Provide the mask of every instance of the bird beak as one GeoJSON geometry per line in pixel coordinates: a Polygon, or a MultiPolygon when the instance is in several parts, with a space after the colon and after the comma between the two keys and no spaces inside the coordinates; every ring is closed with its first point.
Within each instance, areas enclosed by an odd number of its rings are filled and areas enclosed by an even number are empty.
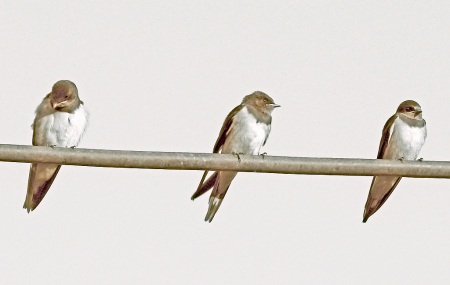
{"type": "Polygon", "coordinates": [[[274,108],[278,107],[282,107],[280,105],[276,104],[268,104],[274,108]]]}
{"type": "Polygon", "coordinates": [[[422,110],[416,110],[414,116],[415,117],[422,113],[422,110]]]}
{"type": "Polygon", "coordinates": [[[64,102],[54,103],[52,101],[52,105],[53,109],[60,109],[64,107],[67,101],[62,101],[64,102]]]}

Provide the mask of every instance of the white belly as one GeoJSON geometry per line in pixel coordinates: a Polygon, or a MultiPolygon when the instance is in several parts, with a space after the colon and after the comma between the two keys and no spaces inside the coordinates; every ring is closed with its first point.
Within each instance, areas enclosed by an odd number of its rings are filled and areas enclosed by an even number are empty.
{"type": "Polygon", "coordinates": [[[399,118],[397,118],[394,123],[393,130],[388,146],[386,150],[384,158],[391,159],[398,159],[403,157],[406,160],[413,160],[417,159],[417,158],[426,138],[426,126],[422,127],[412,127],[407,124],[399,118]]]}
{"type": "Polygon", "coordinates": [[[260,150],[270,131],[270,125],[261,122],[257,122],[256,118],[252,114],[248,112],[247,108],[243,107],[236,115],[231,126],[227,139],[223,148],[222,153],[241,153],[245,154],[258,155],[260,150]]]}
{"type": "Polygon", "coordinates": [[[45,146],[49,146],[68,147],[77,146],[87,126],[87,113],[83,105],[81,105],[74,113],[60,112],[56,112],[46,115],[41,118],[36,118],[34,132],[34,141],[36,145],[45,146]]]}

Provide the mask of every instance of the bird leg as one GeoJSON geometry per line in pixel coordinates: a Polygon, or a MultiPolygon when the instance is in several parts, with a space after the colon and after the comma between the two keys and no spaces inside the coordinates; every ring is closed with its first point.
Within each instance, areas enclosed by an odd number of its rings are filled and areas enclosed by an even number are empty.
{"type": "Polygon", "coordinates": [[[263,152],[265,153],[260,154],[263,158],[264,161],[265,155],[267,155],[267,152],[263,152]]]}
{"type": "Polygon", "coordinates": [[[403,164],[404,157],[402,157],[397,160],[401,161],[403,164]]]}
{"type": "Polygon", "coordinates": [[[419,158],[418,161],[422,162],[423,160],[423,158],[419,158]]]}
{"type": "Polygon", "coordinates": [[[240,152],[242,153],[237,153],[233,152],[232,154],[237,156],[239,164],[241,162],[240,155],[244,155],[244,153],[240,152]]]}

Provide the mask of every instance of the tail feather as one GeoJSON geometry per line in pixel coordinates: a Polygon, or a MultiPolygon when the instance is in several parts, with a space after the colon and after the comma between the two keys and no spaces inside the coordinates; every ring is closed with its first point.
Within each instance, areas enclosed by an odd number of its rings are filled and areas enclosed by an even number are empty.
{"type": "Polygon", "coordinates": [[[237,174],[237,172],[227,171],[220,171],[217,179],[215,179],[215,183],[209,200],[209,204],[208,211],[205,217],[205,221],[211,222],[212,221],[222,202],[229,188],[231,182],[237,174]]]}
{"type": "Polygon", "coordinates": [[[208,211],[205,217],[205,221],[210,222],[212,221],[223,200],[224,199],[222,199],[215,197],[210,197],[208,211]]]}
{"type": "Polygon", "coordinates": [[[205,193],[213,187],[216,181],[219,172],[217,171],[212,174],[205,183],[203,183],[208,173],[206,170],[195,193],[192,195],[191,200],[193,200],[205,193]]]}

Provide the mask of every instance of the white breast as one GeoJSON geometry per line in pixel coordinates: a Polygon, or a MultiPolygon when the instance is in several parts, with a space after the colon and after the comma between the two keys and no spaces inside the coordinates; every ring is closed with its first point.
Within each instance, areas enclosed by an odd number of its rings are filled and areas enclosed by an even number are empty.
{"type": "Polygon", "coordinates": [[[261,122],[257,122],[256,118],[248,111],[247,107],[244,106],[236,115],[230,128],[227,139],[223,148],[222,153],[238,153],[258,155],[261,148],[266,138],[270,132],[270,125],[261,122]]]}
{"type": "Polygon", "coordinates": [[[397,117],[393,125],[393,129],[386,152],[384,158],[393,159],[398,159],[402,157],[407,160],[415,160],[418,156],[421,149],[425,141],[427,133],[426,130],[426,126],[420,127],[412,127],[406,123],[398,117],[397,117]]]}
{"type": "Polygon", "coordinates": [[[87,126],[88,120],[88,114],[82,103],[73,113],[61,112],[49,112],[49,110],[44,110],[47,112],[41,112],[37,111],[38,116],[36,118],[34,124],[34,143],[41,146],[49,146],[68,147],[77,146],[87,126]],[[42,117],[38,115],[42,113],[42,117]]]}

